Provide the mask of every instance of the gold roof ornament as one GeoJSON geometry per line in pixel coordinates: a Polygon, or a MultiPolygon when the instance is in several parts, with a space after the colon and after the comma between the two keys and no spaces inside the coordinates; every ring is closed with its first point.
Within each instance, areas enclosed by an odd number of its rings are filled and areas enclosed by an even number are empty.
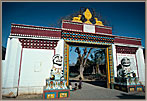
{"type": "MultiPolygon", "coordinates": [[[[92,17],[92,15],[89,9],[87,8],[85,12],[83,14],[87,20],[87,21],[83,23],[89,24],[93,24],[90,22],[90,20],[92,17]]],[[[78,17],[73,17],[73,21],[72,19],[73,22],[78,22],[82,23],[81,19],[82,15],[79,14],[78,17]]],[[[98,18],[94,18],[96,22],[95,25],[104,26],[102,22],[103,21],[98,21],[98,18]]]]}
{"type": "Polygon", "coordinates": [[[102,22],[103,21],[98,21],[98,18],[94,18],[96,22],[95,25],[104,26],[102,22]]]}
{"type": "Polygon", "coordinates": [[[83,15],[78,15],[78,17],[73,17],[73,20],[71,21],[76,22],[81,22],[82,24],[82,21],[80,20],[82,16],[83,15]]]}
{"type": "Polygon", "coordinates": [[[87,8],[85,12],[84,11],[84,15],[87,20],[85,23],[89,24],[93,24],[89,21],[92,17],[92,15],[88,8],[87,8]]]}

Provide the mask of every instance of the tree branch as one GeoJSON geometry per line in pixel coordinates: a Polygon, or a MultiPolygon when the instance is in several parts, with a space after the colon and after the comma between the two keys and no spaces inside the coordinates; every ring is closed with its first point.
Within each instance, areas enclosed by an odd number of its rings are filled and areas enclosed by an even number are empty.
{"type": "Polygon", "coordinates": [[[87,47],[86,49],[85,47],[84,52],[81,59],[82,61],[87,53],[87,47]]]}
{"type": "Polygon", "coordinates": [[[81,52],[79,48],[80,47],[76,47],[75,51],[78,55],[79,56],[79,60],[81,63],[81,52]]]}
{"type": "Polygon", "coordinates": [[[84,67],[85,67],[88,57],[90,53],[93,48],[90,48],[90,49],[84,61],[84,67]]]}

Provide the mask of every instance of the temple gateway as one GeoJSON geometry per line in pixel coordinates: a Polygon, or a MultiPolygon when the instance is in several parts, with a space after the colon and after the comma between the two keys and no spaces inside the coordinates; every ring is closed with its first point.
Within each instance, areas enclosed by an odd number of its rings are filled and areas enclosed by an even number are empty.
{"type": "Polygon", "coordinates": [[[90,20],[93,16],[89,10],[90,9],[85,9],[84,15],[80,14],[76,17],[71,20],[62,20],[62,27],[60,28],[45,27],[28,25],[16,24],[11,24],[11,32],[8,39],[7,44],[5,61],[2,62],[2,95],[13,97],[11,96],[17,96],[23,94],[43,94],[44,99],[70,97],[70,91],[68,86],[69,84],[69,46],[74,44],[75,46],[78,45],[94,47],[102,47],[106,49],[106,66],[107,84],[107,88],[120,90],[129,92],[134,91],[144,91],[145,81],[145,65],[144,60],[143,51],[140,38],[136,38],[128,37],[113,35],[112,32],[112,27],[105,26],[102,22],[95,18],[95,23],[93,24],[90,20]],[[81,15],[85,17],[86,21],[84,23],[81,19],[81,15]]]}

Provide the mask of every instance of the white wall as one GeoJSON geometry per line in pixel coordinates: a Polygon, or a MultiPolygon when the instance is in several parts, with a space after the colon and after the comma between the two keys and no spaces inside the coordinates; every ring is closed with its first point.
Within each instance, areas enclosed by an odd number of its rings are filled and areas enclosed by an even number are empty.
{"type": "MultiPolygon", "coordinates": [[[[28,94],[39,93],[43,93],[43,86],[47,85],[46,84],[46,79],[49,78],[50,74],[50,71],[53,65],[52,58],[54,55],[54,50],[40,49],[30,49],[24,48],[23,51],[22,59],[21,70],[20,82],[19,89],[19,95],[22,94],[28,94]]],[[[59,40],[57,46],[55,49],[55,54],[61,54],[59,55],[63,56],[63,46],[64,41],[63,40],[59,40]]]]}
{"type": "MultiPolygon", "coordinates": [[[[18,91],[19,96],[21,94],[43,93],[43,86],[47,85],[46,84],[46,79],[49,78],[50,74],[50,71],[53,65],[52,60],[53,55],[54,57],[54,50],[40,49],[35,49],[23,48],[23,51],[21,44],[18,39],[14,38],[10,39],[11,38],[8,38],[5,61],[3,61],[2,70],[2,95],[7,95],[11,94],[12,96],[16,96],[18,91]],[[22,49],[22,55],[21,68],[19,86],[19,91],[16,89],[18,89],[19,70],[20,66],[21,51],[22,49]]],[[[55,49],[56,54],[60,54],[62,57],[63,55],[64,40],[60,40],[58,43],[57,47],[55,49]]]]}
{"type": "Polygon", "coordinates": [[[17,92],[18,81],[19,71],[20,60],[21,52],[21,45],[18,39],[13,38],[13,39],[8,38],[7,46],[6,51],[5,65],[2,68],[3,75],[2,76],[2,94],[4,95],[13,94],[11,95],[16,96],[17,92]]]}
{"type": "Polygon", "coordinates": [[[46,85],[46,81],[45,81],[48,77],[49,79],[50,71],[51,69],[53,64],[52,62],[52,58],[54,54],[54,50],[40,49],[30,49],[24,48],[23,51],[22,59],[21,70],[20,80],[19,89],[19,94],[24,93],[42,93],[43,91],[42,87],[46,85]],[[38,92],[35,91],[35,88],[33,89],[31,89],[32,87],[39,87],[40,91],[38,92]]]}
{"type": "Polygon", "coordinates": [[[114,77],[117,77],[117,68],[116,61],[117,63],[116,58],[116,48],[114,44],[112,44],[112,48],[113,56],[113,60],[114,72],[114,77]]]}
{"type": "Polygon", "coordinates": [[[139,81],[141,81],[145,87],[145,65],[143,52],[142,48],[138,48],[137,52],[136,53],[137,62],[138,66],[139,77],[139,81]]]}
{"type": "Polygon", "coordinates": [[[4,86],[5,77],[4,76],[6,73],[5,60],[2,60],[2,66],[1,64],[2,68],[2,88],[4,88],[5,84],[4,86]]]}

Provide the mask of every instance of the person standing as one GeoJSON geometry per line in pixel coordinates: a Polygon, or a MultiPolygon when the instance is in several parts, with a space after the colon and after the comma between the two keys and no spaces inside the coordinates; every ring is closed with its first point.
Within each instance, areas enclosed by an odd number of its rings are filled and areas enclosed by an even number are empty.
{"type": "Polygon", "coordinates": [[[78,88],[81,89],[82,87],[82,78],[80,77],[79,79],[79,83],[78,88]]]}

